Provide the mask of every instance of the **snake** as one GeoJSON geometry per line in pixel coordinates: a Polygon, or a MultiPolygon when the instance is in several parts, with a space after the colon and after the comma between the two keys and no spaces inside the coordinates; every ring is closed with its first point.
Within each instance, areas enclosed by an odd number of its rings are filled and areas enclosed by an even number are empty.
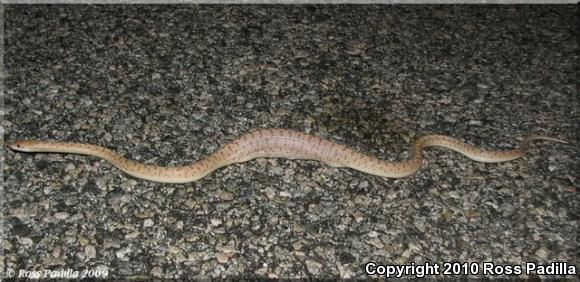
{"type": "Polygon", "coordinates": [[[187,183],[201,179],[219,168],[233,164],[245,162],[258,158],[278,158],[312,160],[319,161],[333,167],[346,167],[369,174],[389,178],[402,178],[412,174],[421,168],[423,161],[423,149],[430,147],[443,147],[460,153],[468,158],[478,162],[493,163],[510,161],[521,157],[527,152],[530,141],[543,140],[564,143],[568,142],[555,138],[539,135],[531,135],[523,139],[519,147],[511,150],[497,151],[482,149],[446,135],[425,135],[414,141],[410,147],[408,160],[396,162],[383,160],[338,143],[312,135],[288,129],[270,128],[254,129],[242,135],[200,160],[188,165],[168,167],[142,163],[128,159],[112,150],[102,146],[80,143],[48,141],[20,140],[7,144],[13,151],[35,153],[66,153],[93,156],[105,160],[126,173],[134,177],[150,181],[166,183],[187,183]]]}

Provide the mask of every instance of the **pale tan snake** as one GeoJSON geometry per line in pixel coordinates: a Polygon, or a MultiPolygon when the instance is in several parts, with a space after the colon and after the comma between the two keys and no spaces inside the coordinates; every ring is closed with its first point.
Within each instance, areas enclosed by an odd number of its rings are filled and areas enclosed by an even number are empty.
{"type": "Polygon", "coordinates": [[[219,168],[230,164],[245,162],[256,158],[269,157],[278,157],[290,159],[304,159],[320,161],[334,167],[346,167],[370,174],[391,178],[398,178],[407,176],[417,171],[421,167],[423,158],[422,153],[424,148],[433,146],[444,147],[458,152],[473,160],[480,162],[503,162],[516,159],[524,155],[530,142],[534,140],[546,140],[565,143],[567,142],[554,138],[536,135],[531,135],[522,141],[519,148],[506,151],[493,151],[481,149],[448,136],[438,135],[428,135],[420,138],[414,142],[410,148],[409,159],[401,162],[389,162],[362,153],[346,146],[314,136],[295,131],[283,129],[258,129],[243,135],[205,158],[190,165],[178,167],[165,167],[143,164],[126,158],[109,149],[100,146],[78,143],[39,141],[17,141],[8,145],[12,150],[26,152],[42,152],[65,153],[88,155],[104,159],[128,174],[138,178],[157,182],[176,183],[184,183],[198,180],[219,168]]]}

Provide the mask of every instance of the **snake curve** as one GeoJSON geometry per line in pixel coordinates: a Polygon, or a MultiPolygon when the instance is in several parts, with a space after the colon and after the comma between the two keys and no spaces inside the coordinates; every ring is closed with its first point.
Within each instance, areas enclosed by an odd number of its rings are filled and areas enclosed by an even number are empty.
{"type": "Polygon", "coordinates": [[[294,159],[303,159],[320,161],[334,167],[346,167],[370,174],[390,178],[399,178],[407,176],[415,172],[421,167],[423,158],[422,152],[424,148],[438,146],[456,151],[475,161],[492,163],[514,160],[524,155],[530,142],[534,140],[545,140],[564,143],[568,142],[554,138],[537,135],[530,135],[523,140],[518,148],[506,151],[494,151],[481,149],[454,138],[442,135],[427,135],[418,139],[411,145],[408,160],[397,162],[390,162],[365,154],[343,145],[311,135],[287,129],[258,129],[242,135],[237,139],[204,158],[189,165],[177,167],[165,167],[140,163],[123,157],[114,151],[101,146],[79,143],[43,141],[15,141],[7,146],[15,151],[32,152],[69,153],[93,156],[104,159],[131,176],[151,181],[169,183],[185,183],[199,180],[217,169],[231,164],[245,162],[256,158],[271,157],[294,159]]]}

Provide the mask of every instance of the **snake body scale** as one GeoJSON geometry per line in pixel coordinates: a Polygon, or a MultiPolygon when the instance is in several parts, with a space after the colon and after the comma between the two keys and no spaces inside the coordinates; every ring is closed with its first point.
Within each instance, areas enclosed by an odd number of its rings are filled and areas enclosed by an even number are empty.
{"type": "Polygon", "coordinates": [[[126,158],[112,150],[101,146],[79,143],[43,141],[16,141],[8,145],[13,151],[32,152],[69,153],[93,156],[106,160],[129,175],[151,181],[169,183],[185,183],[195,181],[200,179],[217,169],[231,164],[244,162],[257,158],[269,157],[274,158],[303,159],[320,161],[334,167],[346,167],[370,174],[390,178],[399,178],[407,176],[415,172],[421,167],[423,158],[422,152],[424,148],[438,146],[456,151],[475,161],[489,163],[511,161],[524,155],[530,142],[534,140],[544,140],[567,143],[559,139],[537,135],[531,135],[524,139],[518,148],[506,151],[494,151],[481,149],[454,138],[442,135],[427,135],[418,139],[411,145],[408,160],[397,162],[389,162],[363,153],[343,145],[321,138],[292,130],[282,129],[258,129],[242,135],[237,139],[219,149],[215,152],[200,160],[189,165],[177,167],[165,167],[140,163],[126,158]]]}

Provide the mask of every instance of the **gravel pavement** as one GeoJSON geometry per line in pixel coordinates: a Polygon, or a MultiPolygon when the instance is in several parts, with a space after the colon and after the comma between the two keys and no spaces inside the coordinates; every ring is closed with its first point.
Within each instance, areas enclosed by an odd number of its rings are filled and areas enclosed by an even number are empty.
{"type": "Polygon", "coordinates": [[[161,184],[131,178],[101,159],[72,155],[15,153],[3,146],[2,270],[4,277],[86,276],[116,278],[366,278],[365,270],[415,263],[413,278],[426,263],[440,265],[441,277],[446,262],[458,262],[454,266],[483,277],[484,262],[524,268],[519,277],[536,277],[540,272],[527,273],[526,262],[548,265],[557,262],[567,263],[567,269],[577,267],[580,172],[577,18],[574,5],[541,6],[379,6],[242,5],[222,6],[166,5],[38,5],[30,6],[4,5],[4,59],[6,74],[2,127],[5,142],[17,139],[65,140],[104,145],[132,159],[151,164],[180,165],[198,160],[241,134],[255,128],[289,128],[326,138],[389,161],[406,159],[409,142],[427,133],[447,134],[488,149],[513,149],[526,134],[538,132],[568,140],[573,144],[536,142],[524,158],[501,164],[480,164],[448,150],[429,149],[421,171],[403,179],[387,179],[313,161],[274,159],[260,159],[223,168],[197,182],[185,184],[161,184]]]}

